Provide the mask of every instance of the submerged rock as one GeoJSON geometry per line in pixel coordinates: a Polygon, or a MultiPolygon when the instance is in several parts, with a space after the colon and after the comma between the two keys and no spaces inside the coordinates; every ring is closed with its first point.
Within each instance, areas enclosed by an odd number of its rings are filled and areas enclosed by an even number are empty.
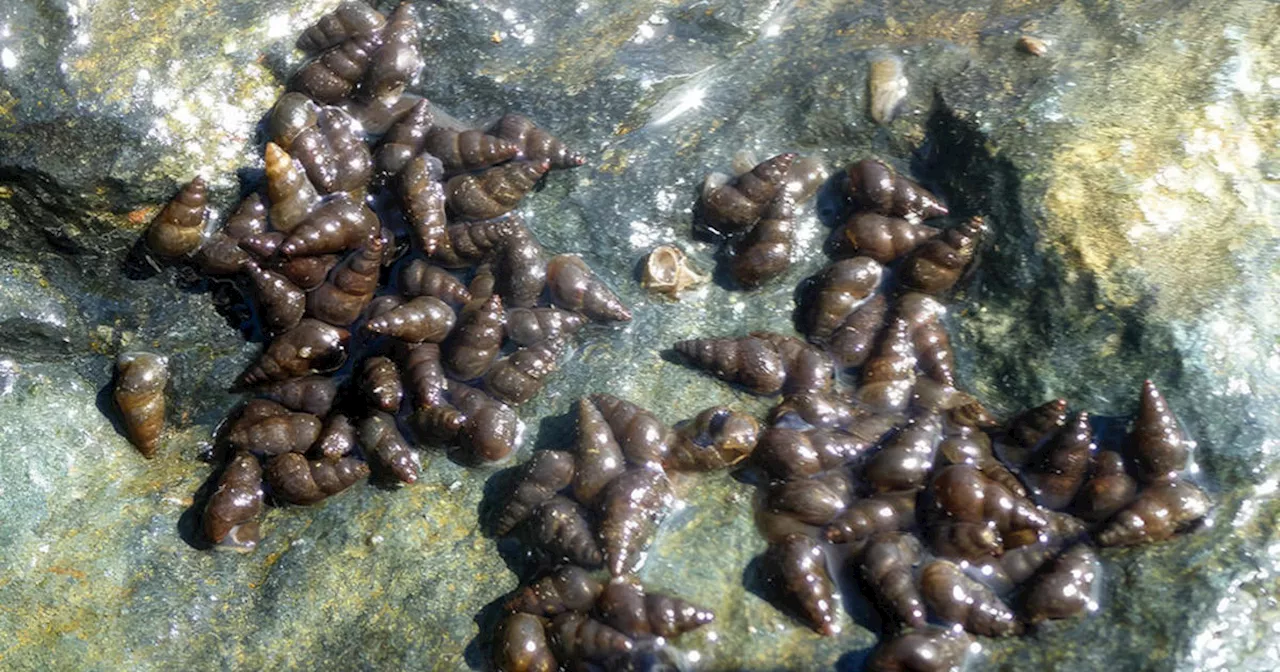
{"type": "MultiPolygon", "coordinates": [[[[1178,670],[1217,663],[1241,669],[1275,669],[1274,553],[1280,435],[1276,252],[1280,131],[1273,125],[1277,60],[1261,0],[1180,9],[1134,0],[1094,8],[1043,2],[1008,10],[978,2],[870,5],[624,2],[533,2],[506,10],[462,4],[422,5],[427,68],[414,90],[479,127],[494,110],[527,109],[589,158],[589,165],[551,174],[528,219],[547,248],[580,254],[634,312],[629,328],[610,333],[521,410],[531,446],[566,446],[573,424],[554,421],[567,399],[607,391],[680,419],[716,403],[762,412],[765,406],[658,356],[665,344],[700,335],[760,329],[790,333],[791,288],[827,263],[820,248],[837,211],[828,193],[797,217],[794,264],[784,277],[750,295],[712,286],[674,304],[650,302],[631,276],[636,259],[658,242],[680,242],[700,267],[711,268],[710,254],[687,241],[695,181],[743,147],[819,155],[831,166],[872,154],[894,160],[946,200],[955,222],[983,213],[992,234],[949,314],[960,380],[1003,416],[1057,396],[1104,415],[1129,416],[1139,382],[1153,376],[1197,444],[1195,472],[1219,501],[1211,528],[1158,547],[1101,553],[1107,576],[1097,616],[1049,627],[1033,638],[984,643],[993,666],[1087,671],[1107,666],[1178,670]],[[913,83],[894,120],[880,129],[867,116],[866,58],[886,47],[901,58],[913,83]],[[1013,48],[1020,34],[1029,30],[1060,48],[1030,59],[1013,48]]],[[[425,461],[417,487],[393,493],[362,487],[314,508],[269,511],[262,545],[252,557],[213,556],[195,549],[206,467],[195,461],[234,398],[223,390],[257,353],[241,298],[130,256],[140,231],[179,184],[204,174],[220,219],[239,201],[233,170],[260,155],[256,126],[301,58],[291,41],[333,3],[157,5],[140,13],[122,0],[52,7],[26,0],[13,5],[0,46],[0,182],[0,390],[0,565],[11,580],[0,586],[0,632],[14,633],[3,660],[12,667],[122,667],[144,646],[154,666],[261,665],[326,656],[338,666],[476,665],[496,621],[476,614],[519,582],[476,519],[488,475],[435,456],[425,461]],[[109,419],[111,358],[134,347],[167,354],[173,375],[166,439],[146,464],[109,419]]],[[[853,627],[822,641],[756,596],[749,560],[760,551],[746,486],[726,476],[701,475],[652,548],[641,577],[716,611],[717,623],[680,641],[720,668],[809,670],[854,667],[876,638],[854,607],[853,627]]],[[[1125,434],[1102,418],[1097,428],[1104,448],[1125,434]]]]}

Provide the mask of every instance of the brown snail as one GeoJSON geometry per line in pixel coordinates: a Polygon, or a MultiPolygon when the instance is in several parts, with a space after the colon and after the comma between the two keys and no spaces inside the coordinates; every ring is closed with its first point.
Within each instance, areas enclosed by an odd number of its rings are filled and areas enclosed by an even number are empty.
{"type": "Polygon", "coordinates": [[[708,180],[702,191],[702,211],[707,224],[712,230],[728,235],[744,232],[759,220],[765,209],[784,187],[786,175],[797,156],[793,153],[784,153],[771,158],[757,165],[750,171],[728,181],[708,180]]]}
{"type": "Polygon", "coordinates": [[[498,358],[503,341],[505,316],[501,297],[495,294],[477,305],[470,306],[464,311],[456,329],[450,335],[443,347],[445,368],[455,379],[470,380],[478,378],[485,374],[498,358]]]}
{"type": "Polygon", "coordinates": [[[515,145],[520,156],[526,160],[534,161],[547,160],[551,168],[556,169],[571,168],[583,165],[586,159],[568,148],[562,141],[538,126],[531,120],[523,115],[512,113],[508,113],[498,120],[491,129],[492,134],[511,142],[515,145]]]}
{"type": "Polygon", "coordinates": [[[598,534],[605,557],[607,569],[615,576],[634,571],[638,567],[641,555],[652,539],[660,523],[666,516],[674,500],[670,482],[660,469],[633,466],[606,485],[600,496],[599,507],[601,520],[598,534]]]}
{"type": "Polygon", "coordinates": [[[520,467],[516,484],[498,517],[495,530],[500,535],[505,535],[526,518],[538,507],[549,500],[573,481],[575,472],[575,463],[573,455],[560,451],[536,451],[531,458],[520,467]]]}
{"type": "Polygon", "coordinates": [[[867,663],[867,672],[959,672],[964,668],[973,639],[967,634],[948,628],[931,626],[923,628],[906,630],[892,638],[882,640],[872,653],[867,663]]]}
{"type": "Polygon", "coordinates": [[[411,484],[417,480],[419,472],[418,458],[398,430],[394,417],[380,411],[376,411],[359,423],[357,430],[358,442],[369,456],[401,482],[411,484]]]}
{"type": "Polygon", "coordinates": [[[547,281],[552,301],[561,308],[581,313],[588,319],[595,321],[630,321],[631,313],[615,294],[595,275],[581,258],[575,255],[564,254],[553,257],[547,264],[547,281]]]}
{"type": "Polygon", "coordinates": [[[1152,484],[1140,492],[1135,500],[1113,516],[1111,520],[1095,537],[1101,546],[1131,546],[1165,540],[1204,518],[1209,513],[1211,503],[1207,495],[1193,483],[1183,480],[1172,480],[1152,484]]]}
{"type": "Polygon", "coordinates": [[[948,211],[938,198],[913,181],[898,174],[883,162],[873,159],[865,159],[851,165],[846,169],[845,192],[860,208],[886,215],[927,219],[947,215],[948,211]]]}
{"type": "Polygon", "coordinates": [[[317,417],[307,413],[289,411],[286,407],[266,399],[256,399],[248,402],[242,410],[239,418],[232,424],[229,436],[230,444],[237,449],[260,455],[272,456],[290,452],[306,452],[319,437],[323,425],[317,417]]]}
{"type": "Polygon", "coordinates": [[[529,533],[532,543],[554,560],[563,559],[574,564],[587,567],[598,567],[602,561],[601,550],[592,534],[591,528],[580,505],[570,499],[560,495],[554,495],[534,510],[528,522],[529,533]]]}
{"type": "Polygon", "coordinates": [[[795,338],[767,332],[754,332],[747,336],[739,338],[705,338],[677,342],[673,348],[692,366],[706,371],[726,382],[738,384],[754,394],[769,395],[784,391],[819,391],[828,388],[834,375],[832,362],[826,353],[795,338]]]}
{"type": "Polygon", "coordinates": [[[784,193],[774,198],[761,214],[760,219],[741,240],[734,244],[729,268],[734,279],[745,288],[756,288],[786,272],[791,264],[791,255],[795,237],[795,222],[794,203],[790,195],[784,193]]]}
{"type": "Polygon", "coordinates": [[[309,460],[301,454],[291,452],[272,457],[267,464],[265,476],[274,497],[295,504],[313,504],[340,492],[368,475],[368,466],[362,461],[347,456],[334,460],[309,460]]]}
{"type": "Polygon", "coordinates": [[[224,469],[218,481],[217,487],[207,503],[202,520],[205,536],[218,547],[243,552],[253,551],[260,539],[257,519],[261,514],[263,508],[262,469],[256,457],[245,452],[236,452],[224,469]]]}
{"type": "Polygon", "coordinates": [[[1135,422],[1132,436],[1134,461],[1140,478],[1148,482],[1172,479],[1180,471],[1186,468],[1191,442],[1187,439],[1162,394],[1151,381],[1147,379],[1143,385],[1138,416],[1135,422]]]}
{"type": "Polygon", "coordinates": [[[461,218],[468,220],[486,220],[495,218],[512,211],[549,169],[549,163],[545,160],[539,161],[517,162],[489,168],[477,174],[458,175],[447,182],[444,188],[448,210],[461,218]]]}
{"type": "Polygon", "coordinates": [[[987,230],[986,225],[981,217],[973,217],[954,228],[946,230],[938,236],[930,239],[915,249],[904,261],[900,270],[904,287],[935,295],[947,292],[954,286],[976,254],[978,244],[987,230]]]}
{"type": "Polygon", "coordinates": [[[561,668],[550,649],[543,619],[531,614],[518,612],[506,616],[499,624],[494,640],[494,664],[499,672],[556,672],[561,668]]]}
{"type": "Polygon", "coordinates": [[[242,387],[337,370],[345,360],[349,334],[346,330],[309,318],[304,318],[295,327],[273,339],[256,362],[240,376],[239,383],[242,387]]]}
{"type": "Polygon", "coordinates": [[[471,302],[472,296],[466,285],[452,274],[421,259],[415,259],[401,270],[399,290],[407,297],[432,296],[457,309],[471,302]]]}
{"type": "Polygon", "coordinates": [[[1050,619],[1060,619],[1069,618],[1099,609],[1094,595],[1096,586],[1101,577],[1101,565],[1095,551],[1086,544],[1076,544],[1062,553],[1044,573],[1038,577],[1028,590],[1025,600],[1028,621],[1035,623],[1050,619]]]}
{"type": "Polygon", "coordinates": [[[423,141],[422,149],[441,161],[447,173],[460,173],[486,168],[505,162],[515,157],[519,150],[515,144],[506,139],[489,135],[477,130],[457,130],[436,127],[427,133],[423,141]]]}
{"type": "Polygon", "coordinates": [[[906,218],[889,216],[873,212],[861,211],[855,213],[833,233],[834,249],[843,254],[856,254],[869,257],[881,263],[888,263],[911,252],[926,241],[937,236],[941,232],[937,228],[906,218]]]}
{"type": "Polygon", "coordinates": [[[944,622],[960,624],[970,633],[996,637],[1018,634],[1023,630],[1013,611],[990,589],[966,575],[958,566],[948,560],[934,560],[921,570],[920,587],[921,593],[933,614],[944,622]]]}
{"type": "Polygon", "coordinates": [[[146,233],[147,246],[152,252],[166,259],[174,259],[194,253],[203,241],[206,217],[207,189],[203,178],[198,176],[182,187],[175,197],[163,207],[152,221],[146,233]]]}
{"type": "Polygon", "coordinates": [[[320,52],[336,45],[355,34],[370,35],[381,31],[386,22],[385,17],[370,5],[352,0],[346,0],[331,12],[324,15],[301,34],[295,44],[302,51],[312,53],[320,52]]]}
{"type": "Polygon", "coordinates": [[[165,391],[169,378],[167,358],[153,353],[120,353],[116,362],[117,375],[113,396],[116,405],[120,410],[132,444],[148,459],[154,455],[160,434],[164,427],[166,406],[165,391]]]}
{"type": "Polygon", "coordinates": [[[603,488],[626,469],[627,464],[613,429],[592,399],[584,397],[577,401],[577,438],[574,452],[577,464],[577,471],[573,478],[572,489],[575,498],[584,503],[593,503],[603,488]]]}
{"type": "Polygon", "coordinates": [[[604,589],[603,584],[592,577],[589,571],[574,565],[566,565],[519,590],[504,606],[508,611],[521,612],[547,617],[552,617],[567,611],[584,612],[590,610],[604,589]]]}
{"type": "Polygon", "coordinates": [[[677,424],[673,427],[675,435],[671,448],[663,462],[664,468],[674,471],[709,471],[733,466],[749,456],[756,446],[759,429],[758,423],[752,416],[719,406],[706,409],[691,419],[677,424]]]}
{"type": "Polygon", "coordinates": [[[365,323],[365,329],[371,333],[388,336],[410,343],[432,342],[437,343],[443,342],[455,325],[456,319],[454,311],[447,305],[438,299],[428,296],[419,296],[365,323]]]}
{"type": "Polygon", "coordinates": [[[770,546],[768,553],[771,566],[779,579],[783,593],[795,602],[808,625],[820,634],[830,636],[841,631],[837,621],[838,610],[834,585],[827,570],[825,556],[820,545],[814,539],[798,534],[793,534],[770,546]]]}

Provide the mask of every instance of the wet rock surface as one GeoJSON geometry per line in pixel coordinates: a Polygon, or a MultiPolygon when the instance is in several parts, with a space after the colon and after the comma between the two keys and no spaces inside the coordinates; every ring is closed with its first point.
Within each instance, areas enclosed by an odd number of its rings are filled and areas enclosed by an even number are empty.
{"type": "MultiPolygon", "coordinates": [[[[788,150],[823,156],[833,167],[870,153],[892,159],[946,198],[955,219],[985,213],[994,233],[948,316],[962,381],[1003,415],[1057,396],[1102,415],[1129,416],[1142,378],[1154,377],[1198,444],[1194,459],[1219,504],[1210,529],[1154,547],[1104,552],[1103,611],[1087,619],[1045,626],[1019,641],[982,640],[987,669],[1274,669],[1280,662],[1276,605],[1280,351],[1276,231],[1280,223],[1280,56],[1274,3],[1243,1],[1188,6],[1159,2],[1081,3],[445,3],[421,6],[427,71],[414,89],[468,122],[509,109],[529,112],[589,156],[589,166],[556,174],[521,207],[546,247],[581,254],[630,304],[636,319],[624,330],[594,332],[527,409],[525,447],[565,445],[572,433],[571,399],[599,391],[626,397],[675,421],[715,403],[757,413],[768,406],[659,356],[673,341],[711,333],[769,329],[790,333],[793,287],[823,265],[821,246],[837,210],[829,192],[801,213],[797,261],[785,276],[752,293],[729,291],[722,280],[688,291],[675,304],[650,297],[635,281],[636,265],[656,243],[678,243],[700,268],[713,268],[714,246],[688,239],[696,183],[745,148],[761,156],[788,150]],[[901,58],[910,87],[897,119],[882,127],[868,117],[866,66],[886,52],[901,58]],[[1049,45],[1039,58],[1015,48],[1026,33],[1049,45]]],[[[224,390],[261,344],[223,286],[147,265],[130,251],[147,220],[181,182],[205,174],[223,216],[235,204],[237,168],[261,169],[257,124],[299,59],[291,40],[331,4],[223,2],[212,5],[18,2],[0,17],[0,448],[0,633],[0,663],[11,668],[305,665],[447,669],[484,666],[499,605],[525,560],[480,532],[480,501],[503,478],[426,452],[420,482],[399,492],[360,487],[318,507],[273,509],[264,522],[265,542],[248,558],[200,550],[191,510],[210,468],[198,460],[234,396],[224,390]],[[165,353],[172,364],[168,429],[154,460],[143,462],[107,411],[112,359],[131,346],[165,353]]],[[[666,522],[640,575],[646,586],[682,595],[717,612],[717,622],[680,640],[702,669],[858,669],[875,640],[867,604],[845,604],[841,636],[822,639],[763,601],[753,558],[765,548],[751,524],[751,487],[722,474],[674,478],[682,506],[666,522]]]]}

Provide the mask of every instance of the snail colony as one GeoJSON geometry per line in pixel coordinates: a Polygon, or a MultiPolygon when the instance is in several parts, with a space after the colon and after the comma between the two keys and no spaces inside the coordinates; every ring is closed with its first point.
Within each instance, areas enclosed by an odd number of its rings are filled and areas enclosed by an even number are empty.
{"type": "MultiPolygon", "coordinates": [[[[869,669],[937,672],[961,667],[976,636],[1014,636],[1032,624],[1094,611],[1101,572],[1095,546],[1135,545],[1168,539],[1206,517],[1212,502],[1185,474],[1192,445],[1153,383],[1144,383],[1134,427],[1123,446],[1099,450],[1087,415],[1056,399],[1001,423],[957,384],[942,303],[971,265],[987,227],[980,216],[943,229],[924,222],[949,214],[940,199],[882,162],[870,158],[848,166],[840,183],[853,212],[832,237],[834,261],[805,284],[798,327],[807,339],[764,331],[674,343],[684,362],[756,395],[781,397],[765,419],[714,406],[672,426],[644,408],[604,393],[576,401],[577,435],[570,449],[534,451],[497,503],[496,535],[517,535],[542,562],[543,570],[511,596],[493,639],[496,668],[523,671],[626,669],[650,667],[674,650],[667,643],[714,620],[713,613],[678,597],[647,591],[634,574],[676,498],[670,473],[738,469],[759,487],[755,513],[778,606],[826,636],[840,632],[836,577],[847,570],[882,612],[884,637],[869,661],[869,669]]],[[[417,446],[444,446],[464,463],[494,463],[513,454],[518,424],[512,408],[535,397],[585,323],[627,321],[631,313],[576,255],[547,256],[514,208],[548,171],[579,166],[585,161],[522,115],[508,114],[486,131],[465,128],[403,88],[422,68],[416,19],[406,3],[387,18],[365,4],[347,2],[306,30],[297,46],[312,55],[270,113],[264,195],[253,190],[217,232],[205,234],[206,186],[196,177],[157,215],[145,238],[155,256],[244,284],[271,341],[235,384],[253,396],[231,416],[219,441],[226,449],[202,523],[211,544],[242,551],[254,549],[264,502],[313,505],[371,474],[407,484],[417,480],[417,446]],[[375,213],[370,202],[400,205],[375,213]]],[[[788,153],[704,183],[697,225],[724,238],[728,273],[745,288],[766,284],[787,270],[794,241],[794,211],[828,176],[820,162],[788,153]]],[[[135,445],[150,458],[163,428],[166,363],[158,354],[124,353],[119,358],[116,397],[135,445]]],[[[675,248],[663,247],[645,265],[645,286],[674,295],[700,279],[675,248]]]]}
{"type": "MultiPolygon", "coordinates": [[[[253,395],[226,422],[224,463],[203,517],[204,531],[214,545],[248,551],[256,547],[264,502],[312,505],[371,474],[410,484],[418,477],[419,460],[402,427],[408,427],[420,446],[444,446],[466,464],[505,460],[515,448],[518,425],[512,406],[531,400],[554,371],[572,336],[588,322],[629,321],[631,313],[576,255],[548,256],[514,209],[547,171],[577,167],[585,161],[523,115],[507,114],[486,131],[463,128],[424,100],[403,92],[420,70],[419,25],[408,3],[386,18],[366,4],[345,3],[303,33],[296,45],[314,57],[299,70],[268,116],[264,194],[254,188],[218,231],[206,235],[206,184],[197,177],[159,212],[144,237],[149,251],[163,260],[191,263],[208,276],[233,278],[247,289],[269,344],[235,384],[253,395]],[[379,213],[369,205],[392,203],[379,213]]],[[[154,452],[164,419],[165,361],[149,353],[125,353],[118,360],[117,399],[135,443],[147,457],[154,452]]]]}

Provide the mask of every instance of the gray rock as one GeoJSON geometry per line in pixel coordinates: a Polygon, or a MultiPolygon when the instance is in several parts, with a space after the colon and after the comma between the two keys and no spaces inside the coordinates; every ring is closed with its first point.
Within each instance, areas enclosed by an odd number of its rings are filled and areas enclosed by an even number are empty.
{"type": "MultiPolygon", "coordinates": [[[[428,66],[416,89],[464,120],[486,122],[509,110],[525,111],[590,156],[589,166],[556,174],[522,207],[547,250],[580,253],[635,311],[635,322],[617,331],[593,329],[541,396],[522,410],[529,445],[564,445],[571,400],[603,390],[660,410],[671,422],[719,402],[758,412],[767,406],[657,356],[674,341],[710,331],[789,330],[794,285],[824,264],[820,243],[834,220],[828,197],[805,207],[797,262],[786,276],[750,294],[708,284],[673,305],[645,296],[632,276],[636,262],[655,244],[679,243],[703,269],[713,266],[714,247],[688,239],[696,183],[743,147],[761,155],[790,149],[823,156],[835,167],[870,153],[892,158],[945,195],[955,214],[987,213],[996,232],[949,317],[965,383],[1003,414],[1058,395],[1100,415],[1129,415],[1143,377],[1155,378],[1196,439],[1199,472],[1219,501],[1212,528],[1159,546],[1103,553],[1106,592],[1101,613],[1013,640],[983,642],[991,669],[1276,669],[1276,488],[1280,473],[1280,282],[1277,265],[1280,66],[1266,0],[1172,6],[1151,0],[1074,4],[927,3],[605,2],[422,5],[428,66]],[[884,50],[902,57],[911,89],[898,119],[882,129],[866,116],[866,63],[884,50]],[[1024,32],[1049,42],[1041,58],[1014,49],[1024,32]]],[[[0,660],[12,669],[308,666],[449,669],[485,666],[496,601],[515,586],[520,558],[480,532],[477,514],[490,471],[466,469],[427,451],[420,483],[394,492],[361,486],[316,507],[272,509],[264,522],[265,542],[252,556],[236,557],[193,549],[192,497],[211,472],[197,457],[236,398],[223,390],[258,350],[240,331],[240,316],[219,314],[226,288],[137,264],[128,252],[155,209],[195,173],[211,178],[220,211],[234,205],[237,169],[259,166],[256,126],[299,59],[291,42],[324,8],[307,3],[79,4],[26,0],[13,4],[0,37],[0,564],[0,660]],[[112,425],[107,387],[114,353],[135,344],[170,355],[174,373],[168,432],[155,459],[144,462],[112,425]]],[[[749,487],[723,475],[677,479],[686,506],[668,519],[640,576],[717,611],[716,624],[679,640],[711,669],[855,669],[876,638],[855,599],[840,636],[821,640],[749,591],[749,562],[764,546],[751,525],[749,487]]]]}

